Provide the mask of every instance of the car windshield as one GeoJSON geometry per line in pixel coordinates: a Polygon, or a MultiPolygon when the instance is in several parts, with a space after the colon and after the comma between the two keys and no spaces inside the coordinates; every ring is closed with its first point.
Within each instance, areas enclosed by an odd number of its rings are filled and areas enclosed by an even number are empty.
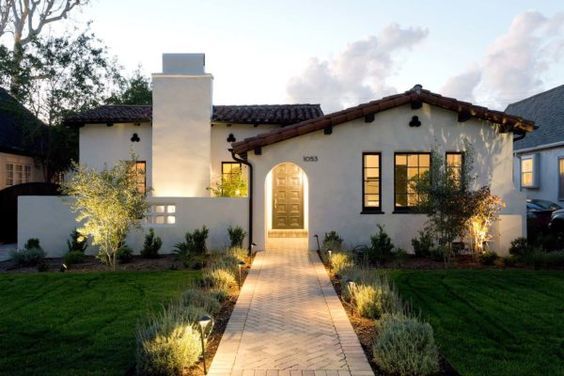
{"type": "Polygon", "coordinates": [[[555,210],[563,208],[559,205],[553,202],[546,200],[540,200],[534,199],[536,200],[531,200],[530,203],[542,209],[547,210],[555,210]]]}

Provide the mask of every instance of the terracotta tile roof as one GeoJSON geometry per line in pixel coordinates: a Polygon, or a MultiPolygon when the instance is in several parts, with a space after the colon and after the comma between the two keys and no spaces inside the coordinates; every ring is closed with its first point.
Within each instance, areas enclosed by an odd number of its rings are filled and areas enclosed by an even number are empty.
{"type": "Polygon", "coordinates": [[[226,123],[251,124],[273,124],[288,125],[320,117],[323,113],[319,104],[288,104],[284,105],[221,105],[213,106],[213,110],[212,121],[226,123]]]}
{"type": "Polygon", "coordinates": [[[305,134],[325,129],[325,128],[342,124],[363,117],[373,117],[376,113],[411,103],[416,109],[421,103],[425,103],[458,113],[461,122],[470,117],[474,117],[502,125],[502,131],[511,131],[517,133],[532,132],[536,127],[533,122],[517,116],[513,116],[500,111],[489,110],[488,108],[461,101],[454,98],[445,97],[423,89],[419,84],[415,87],[403,93],[390,96],[336,112],[320,117],[261,134],[232,144],[234,153],[241,154],[253,149],[272,144],[305,134]]]}
{"type": "MultiPolygon", "coordinates": [[[[291,104],[289,105],[227,105],[213,106],[212,122],[238,124],[270,124],[287,125],[296,123],[318,117],[324,115],[319,104],[291,104]]],[[[152,105],[105,105],[65,118],[65,124],[72,126],[80,126],[87,123],[124,123],[147,122],[152,120],[152,105]]]]}

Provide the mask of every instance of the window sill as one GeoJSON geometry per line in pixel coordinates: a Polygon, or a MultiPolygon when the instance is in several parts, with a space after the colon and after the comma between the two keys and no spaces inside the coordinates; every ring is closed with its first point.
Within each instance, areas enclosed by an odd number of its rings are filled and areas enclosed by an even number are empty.
{"type": "Polygon", "coordinates": [[[364,209],[359,213],[362,214],[380,214],[384,214],[386,213],[379,209],[364,209]]]}
{"type": "Polygon", "coordinates": [[[406,208],[397,208],[391,213],[396,214],[410,214],[421,215],[421,214],[425,215],[427,213],[420,212],[414,209],[406,208]]]}

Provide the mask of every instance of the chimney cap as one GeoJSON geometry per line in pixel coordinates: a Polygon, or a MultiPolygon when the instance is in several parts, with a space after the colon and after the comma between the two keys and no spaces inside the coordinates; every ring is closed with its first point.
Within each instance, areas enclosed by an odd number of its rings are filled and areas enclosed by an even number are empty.
{"type": "Polygon", "coordinates": [[[205,53],[163,53],[162,57],[163,73],[166,74],[191,75],[205,75],[205,53]]]}

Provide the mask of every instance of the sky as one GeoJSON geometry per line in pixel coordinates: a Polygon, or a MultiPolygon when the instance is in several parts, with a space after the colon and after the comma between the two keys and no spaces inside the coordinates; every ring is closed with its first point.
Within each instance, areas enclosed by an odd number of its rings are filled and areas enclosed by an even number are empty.
{"type": "Polygon", "coordinates": [[[206,54],[206,71],[214,75],[214,104],[321,103],[325,113],[408,90],[418,83],[433,91],[497,109],[503,109],[510,103],[564,83],[564,2],[542,0],[408,1],[350,1],[286,0],[282,1],[224,0],[191,1],[187,0],[91,0],[90,4],[73,14],[66,22],[80,25],[92,19],[91,28],[107,45],[125,69],[132,71],[139,65],[145,74],[161,72],[161,54],[168,52],[202,52],[206,54]]]}

